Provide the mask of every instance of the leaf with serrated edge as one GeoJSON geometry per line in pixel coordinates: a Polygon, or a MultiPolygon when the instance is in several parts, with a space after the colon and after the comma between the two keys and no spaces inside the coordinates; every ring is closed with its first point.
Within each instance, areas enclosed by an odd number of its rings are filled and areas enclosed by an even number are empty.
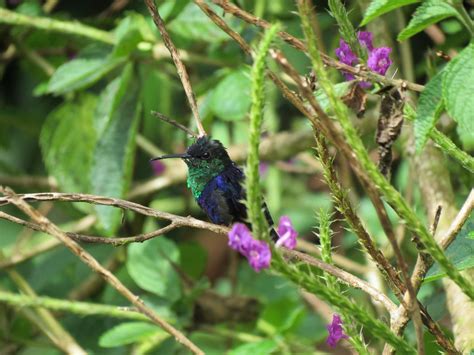
{"type": "Polygon", "coordinates": [[[474,88],[474,42],[471,42],[470,45],[460,52],[447,66],[445,70],[446,72],[443,79],[443,95],[448,114],[458,123],[461,129],[474,135],[474,121],[473,117],[474,109],[474,102],[473,98],[474,88]]]}
{"type": "MultiPolygon", "coordinates": [[[[106,97],[110,102],[101,101],[98,105],[109,105],[110,108],[107,113],[108,117],[95,118],[106,121],[106,125],[98,139],[94,152],[94,158],[90,177],[93,194],[121,198],[126,192],[130,184],[134,157],[136,132],[140,109],[139,100],[139,89],[138,82],[134,79],[133,64],[128,64],[125,68],[120,79],[120,86],[113,82],[108,85],[114,85],[116,89],[115,95],[109,94],[100,96],[104,101],[106,97]]],[[[120,210],[107,206],[95,206],[100,224],[106,233],[112,235],[116,230],[120,221],[120,210]]]]}
{"type": "Polygon", "coordinates": [[[360,25],[361,26],[365,25],[376,18],[384,14],[400,7],[419,2],[421,0],[375,0],[370,3],[365,13],[364,17],[360,25]]]}
{"type": "Polygon", "coordinates": [[[96,142],[96,135],[93,127],[92,120],[94,109],[97,103],[97,97],[85,94],[80,96],[78,100],[66,102],[50,113],[42,128],[40,139],[40,144],[44,161],[49,173],[56,178],[62,191],[71,192],[82,192],[89,191],[89,180],[88,178],[91,167],[92,159],[92,152],[96,142]]]}
{"type": "Polygon", "coordinates": [[[421,93],[414,123],[414,127],[416,147],[416,151],[421,151],[426,142],[431,131],[435,125],[444,107],[442,97],[442,82],[445,71],[441,71],[434,76],[428,83],[422,93],[421,93]]]}
{"type": "Polygon", "coordinates": [[[54,94],[64,94],[78,89],[82,89],[92,85],[118,66],[123,62],[121,59],[97,58],[79,58],[66,63],[60,66],[54,73],[50,79],[47,91],[54,94]]]}
{"type": "MultiPolygon", "coordinates": [[[[470,236],[470,235],[474,229],[474,213],[472,213],[450,246],[446,249],[446,255],[453,263],[458,270],[462,270],[474,267],[474,241],[470,236]]],[[[440,269],[439,264],[435,263],[432,268],[428,272],[424,282],[430,282],[446,276],[446,273],[440,269]]]]}
{"type": "Polygon", "coordinates": [[[426,0],[418,7],[406,28],[399,34],[397,39],[401,41],[405,40],[423,30],[427,27],[448,17],[457,16],[457,11],[449,4],[443,0],[426,0]]]}
{"type": "Polygon", "coordinates": [[[171,301],[177,300],[181,295],[180,282],[180,278],[170,262],[178,263],[179,259],[179,251],[174,242],[163,237],[159,237],[148,241],[144,243],[137,243],[131,244],[128,248],[127,270],[134,281],[143,289],[171,301]]]}

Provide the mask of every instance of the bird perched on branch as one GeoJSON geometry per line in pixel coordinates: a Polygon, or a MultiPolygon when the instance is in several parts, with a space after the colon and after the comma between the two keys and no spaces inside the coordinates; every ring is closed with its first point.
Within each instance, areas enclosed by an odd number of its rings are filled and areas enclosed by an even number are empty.
{"type": "MultiPolygon", "coordinates": [[[[225,148],[220,141],[212,139],[207,136],[203,136],[198,138],[192,145],[188,147],[185,153],[166,155],[152,159],[157,160],[172,158],[180,158],[187,164],[188,168],[187,186],[191,189],[193,195],[197,203],[213,223],[223,225],[230,225],[236,222],[240,222],[248,224],[247,219],[247,210],[243,201],[245,198],[245,192],[242,186],[244,179],[244,172],[230,158],[225,148]]],[[[273,221],[266,204],[263,205],[265,216],[269,225],[273,226],[273,221]]],[[[278,239],[276,232],[272,229],[270,233],[275,241],[278,239]]]]}

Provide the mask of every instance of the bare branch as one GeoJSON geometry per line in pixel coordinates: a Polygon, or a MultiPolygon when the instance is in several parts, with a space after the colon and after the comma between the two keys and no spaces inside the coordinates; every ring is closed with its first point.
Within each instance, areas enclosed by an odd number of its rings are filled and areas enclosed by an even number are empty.
{"type": "MultiPolygon", "coordinates": [[[[26,204],[24,201],[54,201],[85,202],[93,204],[106,205],[118,207],[125,209],[131,210],[144,215],[170,220],[172,223],[164,228],[184,226],[195,228],[210,230],[221,235],[227,235],[230,229],[227,227],[211,224],[191,217],[183,217],[159,211],[131,202],[123,200],[91,195],[81,194],[51,193],[31,193],[33,194],[13,195],[8,195],[0,198],[0,206],[11,203],[17,205],[21,203],[26,204]]],[[[391,309],[396,307],[385,295],[368,284],[364,281],[349,273],[334,266],[326,264],[321,261],[300,252],[289,250],[283,250],[284,254],[289,257],[293,257],[320,268],[337,277],[350,286],[359,288],[381,302],[391,313],[391,309]]],[[[37,220],[33,223],[24,221],[15,217],[8,215],[2,212],[0,218],[4,218],[7,215],[7,219],[13,222],[21,224],[35,229],[39,224],[42,231],[56,236],[57,232],[52,230],[49,225],[45,225],[37,220]]],[[[67,238],[68,243],[73,243],[74,247],[80,248],[82,254],[83,249],[68,237],[66,233],[60,231],[61,235],[67,238]]],[[[111,273],[99,265],[101,269],[107,271],[107,275],[111,273]]],[[[110,282],[109,278],[106,278],[107,282],[110,282]]]]}
{"type": "Polygon", "coordinates": [[[197,137],[196,133],[195,133],[187,127],[172,119],[161,113],[156,111],[152,111],[151,113],[163,121],[168,123],[187,133],[189,135],[193,137],[197,137]]]}
{"type": "Polygon", "coordinates": [[[185,66],[181,60],[179,54],[166,29],[163,21],[153,0],[144,0],[147,6],[155,24],[160,32],[165,45],[169,51],[177,69],[178,74],[181,80],[184,89],[198,129],[199,135],[202,136],[207,135],[203,127],[200,117],[196,101],[187,71],[185,66]]]}

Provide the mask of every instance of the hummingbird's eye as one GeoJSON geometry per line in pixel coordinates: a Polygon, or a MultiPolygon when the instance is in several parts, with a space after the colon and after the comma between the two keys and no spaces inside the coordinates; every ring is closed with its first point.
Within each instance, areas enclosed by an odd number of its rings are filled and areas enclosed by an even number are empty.
{"type": "Polygon", "coordinates": [[[207,160],[208,159],[210,158],[210,153],[209,152],[205,152],[202,156],[202,158],[207,160]]]}

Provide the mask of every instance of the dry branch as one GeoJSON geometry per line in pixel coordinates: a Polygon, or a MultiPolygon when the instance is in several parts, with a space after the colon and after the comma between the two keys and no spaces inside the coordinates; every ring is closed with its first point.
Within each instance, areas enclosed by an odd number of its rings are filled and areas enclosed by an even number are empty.
{"type": "Polygon", "coordinates": [[[22,198],[16,195],[11,189],[1,188],[0,191],[7,196],[3,197],[16,206],[31,218],[36,223],[40,225],[43,231],[59,239],[71,252],[77,256],[88,266],[103,277],[106,281],[133,304],[138,310],[171,335],[179,342],[196,354],[204,354],[200,349],[187,338],[181,332],[159,317],[154,311],[144,304],[142,300],[128,289],[115,275],[98,263],[96,259],[78,244],[70,238],[47,218],[40,214],[34,209],[22,198]]]}

